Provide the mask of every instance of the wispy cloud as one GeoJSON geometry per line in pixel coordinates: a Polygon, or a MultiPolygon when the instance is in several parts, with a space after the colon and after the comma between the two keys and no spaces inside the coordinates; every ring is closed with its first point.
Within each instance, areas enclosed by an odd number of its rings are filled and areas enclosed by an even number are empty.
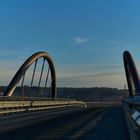
{"type": "MultiPolygon", "coordinates": [[[[83,79],[88,78],[86,79],[93,78],[98,78],[102,77],[100,78],[111,76],[120,75],[123,73],[119,72],[110,72],[108,73],[107,71],[106,73],[102,73],[88,74],[78,74],[80,75],[76,74],[71,74],[63,75],[64,77],[63,78],[69,79],[73,79],[78,78],[83,79]]],[[[62,77],[61,76],[61,78],[62,78],[62,77]]]]}
{"type": "Polygon", "coordinates": [[[120,72],[109,72],[111,73],[105,72],[107,73],[98,73],[85,74],[81,75],[83,74],[76,75],[75,73],[75,75],[71,73],[72,74],[58,75],[57,83],[59,83],[56,85],[60,86],[65,87],[63,86],[68,87],[97,87],[95,86],[100,87],[113,87],[122,88],[123,86],[122,82],[123,83],[125,83],[125,79],[124,75],[120,72]]]}
{"type": "Polygon", "coordinates": [[[75,40],[75,44],[81,44],[90,40],[91,39],[86,38],[76,37],[75,40]]]}

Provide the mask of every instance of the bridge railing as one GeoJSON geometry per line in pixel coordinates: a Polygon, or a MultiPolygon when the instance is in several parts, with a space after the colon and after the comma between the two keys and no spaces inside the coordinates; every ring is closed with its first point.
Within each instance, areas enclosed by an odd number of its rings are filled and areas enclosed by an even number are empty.
{"type": "Polygon", "coordinates": [[[133,96],[133,97],[125,99],[124,101],[123,99],[123,103],[125,110],[126,112],[127,110],[127,113],[134,123],[140,128],[140,97],[138,96],[133,96]]]}
{"type": "Polygon", "coordinates": [[[135,98],[130,98],[123,100],[123,107],[124,111],[127,124],[130,136],[130,140],[139,140],[140,138],[140,100],[139,100],[140,98],[137,96],[133,97],[135,98]]]}
{"type": "MultiPolygon", "coordinates": [[[[42,97],[31,97],[23,96],[25,97],[19,96],[0,96],[0,102],[3,101],[52,101],[52,98],[42,97]]],[[[56,98],[55,101],[62,101],[67,100],[71,100],[73,99],[63,98],[56,98]]]]}
{"type": "Polygon", "coordinates": [[[56,100],[55,101],[51,101],[51,99],[45,98],[40,98],[36,97],[32,98],[30,97],[24,98],[24,100],[23,101],[21,97],[0,97],[0,116],[7,115],[15,113],[21,113],[33,111],[38,111],[54,109],[63,108],[67,109],[71,109],[71,107],[86,107],[86,104],[84,102],[80,101],[65,99],[59,98],[56,100]]]}

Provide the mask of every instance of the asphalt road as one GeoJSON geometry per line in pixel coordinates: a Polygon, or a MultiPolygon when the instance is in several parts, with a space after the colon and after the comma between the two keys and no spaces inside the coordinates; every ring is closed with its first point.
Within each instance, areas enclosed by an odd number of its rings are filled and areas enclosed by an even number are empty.
{"type": "Polygon", "coordinates": [[[91,108],[67,113],[63,113],[60,115],[51,119],[51,118],[47,119],[47,116],[45,120],[42,116],[39,122],[35,120],[33,121],[36,122],[29,125],[27,125],[7,131],[3,132],[0,133],[0,139],[7,140],[49,140],[63,140],[78,139],[84,139],[93,140],[91,139],[98,140],[129,140],[128,133],[125,122],[122,109],[121,107],[102,107],[98,108],[91,108]]]}
{"type": "Polygon", "coordinates": [[[108,113],[106,113],[100,122],[93,128],[88,132],[88,134],[80,138],[82,138],[83,139],[90,140],[94,139],[92,140],[130,140],[128,130],[126,123],[126,121],[124,117],[124,113],[121,107],[114,107],[110,109],[108,113]]]}

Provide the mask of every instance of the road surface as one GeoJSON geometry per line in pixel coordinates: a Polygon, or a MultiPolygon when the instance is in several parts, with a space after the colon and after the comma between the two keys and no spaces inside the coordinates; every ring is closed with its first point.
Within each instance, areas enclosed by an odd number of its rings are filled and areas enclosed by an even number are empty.
{"type": "Polygon", "coordinates": [[[116,107],[99,107],[86,109],[77,111],[73,111],[68,113],[62,113],[56,117],[52,118],[53,119],[49,118],[48,119],[47,116],[43,116],[47,118],[39,117],[43,121],[38,121],[34,120],[34,123],[17,128],[8,131],[2,132],[0,134],[0,139],[7,140],[11,139],[12,140],[49,140],[47,139],[54,140],[60,140],[64,139],[68,140],[72,139],[99,140],[129,140],[129,136],[124,117],[122,108],[119,106],[116,107]]]}

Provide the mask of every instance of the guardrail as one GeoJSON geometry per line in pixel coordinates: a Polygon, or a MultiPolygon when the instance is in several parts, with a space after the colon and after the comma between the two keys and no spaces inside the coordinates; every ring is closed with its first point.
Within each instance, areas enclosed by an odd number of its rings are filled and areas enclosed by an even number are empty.
{"type": "Polygon", "coordinates": [[[123,106],[125,114],[125,115],[127,122],[128,127],[130,135],[130,138],[133,140],[139,140],[140,138],[140,97],[138,96],[134,96],[123,100],[123,106]]]}
{"type": "Polygon", "coordinates": [[[46,98],[46,100],[41,98],[34,98],[24,97],[24,101],[23,98],[19,97],[3,97],[1,98],[0,96],[0,114],[1,116],[15,113],[21,113],[33,111],[38,111],[52,109],[62,108],[77,107],[86,107],[86,105],[85,103],[80,101],[72,100],[57,99],[57,101],[51,101],[50,99],[46,98]]]}
{"type": "Polygon", "coordinates": [[[124,100],[123,99],[123,104],[125,108],[125,109],[131,117],[132,119],[140,129],[140,102],[138,101],[140,98],[136,96],[135,96],[124,100]]]}
{"type": "MultiPolygon", "coordinates": [[[[0,101],[23,101],[21,100],[26,101],[33,101],[31,100],[36,101],[52,101],[52,98],[42,97],[34,97],[20,96],[0,96],[0,101]]],[[[71,100],[73,99],[63,98],[56,98],[55,101],[61,101],[68,100],[66,101],[71,100]]]]}

